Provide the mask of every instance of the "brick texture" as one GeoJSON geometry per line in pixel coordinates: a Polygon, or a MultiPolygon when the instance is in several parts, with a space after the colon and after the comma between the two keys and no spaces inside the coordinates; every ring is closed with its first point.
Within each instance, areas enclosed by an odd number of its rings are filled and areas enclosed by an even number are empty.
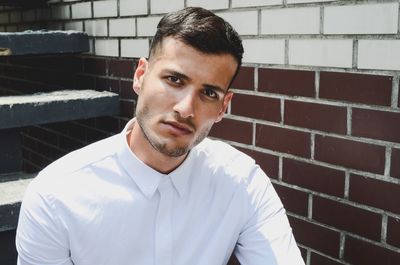
{"type": "Polygon", "coordinates": [[[342,134],[346,133],[347,112],[345,108],[327,105],[311,103],[296,101],[286,100],[284,110],[284,123],[290,125],[330,132],[342,134]]]}
{"type": "Polygon", "coordinates": [[[398,218],[389,217],[388,219],[387,228],[387,243],[397,247],[400,247],[400,236],[399,238],[400,230],[400,219],[398,218]]]}
{"type": "Polygon", "coordinates": [[[274,186],[284,206],[287,211],[301,215],[306,217],[308,212],[308,194],[304,192],[283,186],[275,183],[274,186]]]}
{"type": "Polygon", "coordinates": [[[304,157],[310,157],[310,137],[309,133],[302,132],[283,128],[265,125],[256,125],[256,146],[270,149],[276,151],[287,153],[304,157]]]}
{"type": "Polygon", "coordinates": [[[111,60],[109,64],[109,75],[112,76],[129,78],[133,78],[135,65],[136,65],[136,61],[134,60],[111,60]]]}
{"type": "Polygon", "coordinates": [[[352,114],[353,115],[352,122],[352,135],[358,136],[400,143],[400,113],[396,113],[384,111],[379,111],[360,109],[354,108],[352,114]]]}
{"type": "Polygon", "coordinates": [[[246,144],[251,144],[252,140],[252,131],[253,131],[251,123],[234,120],[226,118],[220,122],[214,125],[210,133],[210,136],[215,137],[246,144]]]}
{"type": "Polygon", "coordinates": [[[275,122],[281,122],[281,113],[280,100],[275,98],[271,98],[255,96],[238,94],[234,94],[232,101],[231,113],[235,115],[243,116],[252,118],[265,120],[275,122]]]}
{"type": "Polygon", "coordinates": [[[378,180],[373,179],[365,177],[359,175],[351,174],[350,178],[350,182],[349,199],[352,201],[371,206],[382,209],[399,214],[400,212],[400,204],[398,203],[400,200],[400,185],[378,180]]]}
{"type": "Polygon", "coordinates": [[[391,166],[391,176],[393,177],[400,178],[400,149],[392,149],[391,166]]]}
{"type": "Polygon", "coordinates": [[[252,67],[241,67],[239,70],[239,71],[231,86],[232,88],[239,89],[254,90],[254,68],[252,67]]]}
{"type": "Polygon", "coordinates": [[[313,252],[311,252],[310,261],[310,265],[340,265],[344,263],[340,263],[331,259],[329,259],[323,256],[313,252]]]}
{"type": "Polygon", "coordinates": [[[243,148],[239,148],[240,150],[255,159],[256,163],[260,165],[260,166],[268,176],[268,177],[276,179],[278,178],[279,170],[279,158],[276,156],[256,151],[243,148]]]}
{"type": "Polygon", "coordinates": [[[395,265],[400,264],[400,254],[390,250],[384,248],[377,245],[373,244],[350,237],[346,237],[345,249],[344,260],[352,264],[376,264],[395,265]]]}
{"type": "Polygon", "coordinates": [[[391,76],[382,76],[348,73],[326,72],[320,72],[320,89],[319,94],[321,98],[347,101],[356,103],[360,103],[377,105],[390,106],[391,100],[392,78],[391,76]]]}
{"type": "Polygon", "coordinates": [[[355,141],[337,138],[325,136],[317,135],[315,141],[315,159],[329,163],[366,171],[381,174],[384,172],[385,162],[385,147],[355,141]]]}
{"type": "Polygon", "coordinates": [[[296,96],[315,97],[315,73],[311,71],[286,70],[274,69],[259,69],[258,77],[259,81],[258,90],[265,92],[283,94],[292,96],[296,96]]]}
{"type": "Polygon", "coordinates": [[[283,161],[283,170],[282,177],[285,182],[296,185],[316,191],[321,192],[335,196],[341,197],[344,195],[345,175],[343,171],[341,171],[307,163],[290,159],[284,158],[283,161]]]}
{"type": "Polygon", "coordinates": [[[375,213],[348,205],[346,204],[316,196],[313,196],[313,219],[317,221],[334,227],[346,231],[374,240],[379,241],[381,232],[381,216],[375,213]]]}
{"type": "Polygon", "coordinates": [[[337,232],[323,227],[316,224],[293,217],[289,217],[290,224],[291,224],[296,241],[300,243],[308,246],[314,249],[317,249],[323,253],[333,257],[338,257],[339,253],[340,238],[340,234],[337,232]]]}

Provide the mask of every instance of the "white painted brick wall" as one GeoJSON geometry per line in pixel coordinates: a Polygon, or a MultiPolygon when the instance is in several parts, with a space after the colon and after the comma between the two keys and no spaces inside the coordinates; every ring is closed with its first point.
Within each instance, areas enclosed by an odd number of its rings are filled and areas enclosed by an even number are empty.
{"type": "Polygon", "coordinates": [[[155,17],[149,17],[137,18],[137,35],[140,36],[148,36],[153,37],[156,32],[157,26],[162,17],[161,16],[157,16],[155,17]]]}
{"type": "Polygon", "coordinates": [[[150,6],[151,14],[158,14],[165,13],[182,9],[184,6],[184,0],[175,0],[171,1],[165,0],[151,0],[150,2],[150,6]]]}
{"type": "Polygon", "coordinates": [[[291,4],[304,3],[309,3],[324,2],[329,2],[338,1],[336,0],[287,0],[287,4],[291,4]]]}
{"type": "Polygon", "coordinates": [[[81,21],[74,21],[70,22],[66,22],[65,25],[65,30],[70,30],[83,31],[83,22],[81,21]]]}
{"type": "Polygon", "coordinates": [[[358,45],[358,67],[362,69],[372,69],[395,70],[400,70],[400,40],[359,40],[358,45]]]}
{"type": "Polygon", "coordinates": [[[75,19],[91,18],[92,17],[91,4],[90,2],[84,2],[82,3],[77,3],[72,5],[72,18],[75,19]]]}
{"type": "Polygon", "coordinates": [[[398,30],[398,19],[399,3],[380,3],[378,4],[350,5],[351,6],[335,6],[325,7],[324,14],[324,33],[327,34],[396,34],[398,30]]]}
{"type": "Polygon", "coordinates": [[[113,0],[108,0],[106,1],[94,1],[93,4],[93,16],[96,17],[116,17],[117,15],[117,1],[113,0]]]}
{"type": "Polygon", "coordinates": [[[109,34],[110,36],[121,37],[131,37],[135,36],[136,32],[135,28],[136,26],[136,22],[135,18],[125,18],[123,19],[110,19],[109,22],[109,34]]]}
{"type": "Polygon", "coordinates": [[[352,68],[352,52],[353,44],[352,40],[313,40],[289,40],[289,54],[288,56],[290,65],[322,66],[329,67],[337,67],[352,68]]]}
{"type": "Polygon", "coordinates": [[[122,39],[121,42],[121,56],[124,57],[138,58],[143,57],[148,57],[149,49],[149,40],[147,39],[122,39]]]}
{"type": "Polygon", "coordinates": [[[264,34],[319,34],[320,24],[320,7],[314,7],[310,8],[293,8],[273,9],[263,10],[261,13],[261,33],[264,34]]]}
{"type": "Polygon", "coordinates": [[[219,16],[223,18],[231,24],[236,30],[240,35],[256,35],[258,31],[258,12],[256,11],[244,11],[240,12],[225,12],[217,13],[219,16]]]}
{"type": "Polygon", "coordinates": [[[118,40],[108,40],[96,39],[95,42],[95,54],[101,56],[118,56],[118,40]]]}
{"type": "Polygon", "coordinates": [[[93,37],[100,36],[107,36],[107,20],[103,19],[104,20],[89,20],[85,21],[85,32],[90,36],[95,36],[93,37]]]}
{"type": "Polygon", "coordinates": [[[229,0],[187,0],[187,6],[197,6],[202,7],[208,9],[214,10],[219,9],[224,9],[229,7],[229,0]]]}
{"type": "Polygon", "coordinates": [[[70,19],[70,6],[68,5],[65,5],[61,6],[53,6],[51,11],[52,17],[52,19],[60,19],[65,20],[70,19]]]}
{"type": "Polygon", "coordinates": [[[276,64],[284,64],[285,50],[285,40],[274,40],[252,39],[244,39],[243,42],[243,46],[245,51],[243,57],[243,63],[255,63],[276,64]]]}
{"type": "Polygon", "coordinates": [[[283,4],[283,0],[253,0],[249,1],[245,0],[232,0],[232,7],[241,7],[260,6],[277,5],[281,5],[283,4]]]}
{"type": "Polygon", "coordinates": [[[120,6],[119,4],[120,11],[120,15],[123,16],[140,15],[144,15],[148,13],[148,7],[147,0],[134,0],[136,1],[128,0],[120,0],[120,6]]]}

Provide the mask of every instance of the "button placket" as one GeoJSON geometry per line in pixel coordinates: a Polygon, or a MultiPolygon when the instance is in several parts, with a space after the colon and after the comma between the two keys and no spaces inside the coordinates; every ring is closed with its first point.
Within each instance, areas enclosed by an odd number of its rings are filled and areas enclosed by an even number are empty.
{"type": "Polygon", "coordinates": [[[169,177],[164,178],[159,185],[158,190],[160,196],[160,200],[158,210],[156,224],[156,250],[155,265],[172,265],[172,211],[173,189],[171,181],[169,177]]]}

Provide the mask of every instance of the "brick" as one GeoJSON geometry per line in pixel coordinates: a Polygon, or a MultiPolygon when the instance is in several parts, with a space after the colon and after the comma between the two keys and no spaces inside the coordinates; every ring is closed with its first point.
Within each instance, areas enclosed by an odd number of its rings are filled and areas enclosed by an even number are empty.
{"type": "Polygon", "coordinates": [[[347,231],[376,241],[380,241],[381,227],[381,216],[375,213],[335,201],[315,196],[313,198],[313,219],[319,222],[332,226],[341,230],[347,231]]]}
{"type": "Polygon", "coordinates": [[[350,68],[352,67],[352,62],[353,40],[323,39],[300,39],[294,40],[289,40],[289,64],[292,65],[319,66],[333,67],[350,68]]]}
{"type": "Polygon", "coordinates": [[[88,143],[92,143],[103,139],[109,136],[107,133],[99,131],[100,130],[89,128],[87,128],[87,141],[88,143]]]}
{"type": "Polygon", "coordinates": [[[96,90],[99,91],[105,91],[118,92],[119,90],[119,84],[118,80],[111,79],[105,78],[96,78],[96,90]]]}
{"type": "Polygon", "coordinates": [[[210,136],[232,141],[238,142],[246,144],[252,144],[253,127],[252,123],[251,123],[224,118],[221,122],[215,124],[210,132],[210,136]],[[237,129],[240,128],[240,130],[237,129]]]}
{"type": "Polygon", "coordinates": [[[111,56],[116,57],[119,55],[118,46],[118,40],[110,40],[96,39],[95,42],[95,51],[96,55],[103,56],[111,56]]]}
{"type": "Polygon", "coordinates": [[[282,0],[254,0],[250,1],[236,0],[232,0],[232,7],[242,7],[259,6],[276,5],[280,5],[282,4],[282,0]]]}
{"type": "Polygon", "coordinates": [[[341,265],[344,263],[341,263],[318,254],[314,252],[311,252],[310,261],[310,265],[341,265]]]}
{"type": "Polygon", "coordinates": [[[391,177],[400,178],[400,149],[396,149],[394,148],[392,149],[391,164],[391,168],[390,173],[391,177]]]}
{"type": "Polygon", "coordinates": [[[134,1],[128,0],[120,0],[119,9],[120,7],[120,15],[122,16],[141,15],[145,15],[148,13],[148,9],[147,0],[138,0],[134,1]]]}
{"type": "Polygon", "coordinates": [[[133,90],[133,82],[131,81],[122,81],[121,79],[120,84],[120,97],[121,99],[125,99],[130,100],[137,99],[137,95],[136,94],[133,90]]]}
{"type": "Polygon", "coordinates": [[[224,19],[233,26],[234,29],[241,35],[256,35],[258,31],[258,12],[256,11],[243,11],[239,12],[228,12],[218,13],[218,15],[224,19]]]}
{"type": "Polygon", "coordinates": [[[400,236],[399,238],[400,230],[400,218],[388,217],[387,230],[387,239],[386,241],[387,243],[397,247],[400,247],[400,236]]]}
{"type": "Polygon", "coordinates": [[[292,96],[296,96],[315,97],[315,73],[311,71],[286,70],[278,69],[266,69],[260,68],[258,74],[258,79],[259,81],[258,90],[264,92],[283,94],[292,96]]]}
{"type": "Polygon", "coordinates": [[[309,189],[327,194],[329,194],[334,196],[343,197],[344,193],[345,181],[345,172],[325,167],[285,158],[283,158],[283,162],[282,177],[285,182],[303,187],[309,189]]]}
{"type": "Polygon", "coordinates": [[[84,2],[82,3],[77,3],[72,5],[72,18],[75,19],[91,18],[92,17],[92,13],[91,2],[84,2]]]}
{"type": "Polygon", "coordinates": [[[352,264],[376,264],[395,265],[400,264],[400,254],[383,247],[373,244],[357,239],[350,237],[346,237],[345,243],[344,260],[352,264]]]}
{"type": "Polygon", "coordinates": [[[276,156],[252,150],[241,148],[239,148],[240,150],[250,156],[251,156],[267,175],[270,178],[278,179],[279,171],[279,158],[276,156]]]}
{"type": "Polygon", "coordinates": [[[85,22],[85,32],[90,36],[95,36],[93,37],[100,36],[107,36],[107,20],[88,20],[86,21],[85,22]]]}
{"type": "Polygon", "coordinates": [[[400,143],[400,113],[362,109],[354,108],[352,112],[352,135],[382,140],[400,143]]]}
{"type": "Polygon", "coordinates": [[[397,34],[398,12],[399,7],[398,3],[380,3],[378,4],[373,4],[337,6],[329,6],[324,8],[324,34],[397,34]]]}
{"type": "Polygon", "coordinates": [[[257,125],[256,130],[256,146],[269,149],[280,152],[285,153],[291,154],[304,157],[310,157],[310,134],[308,133],[293,130],[277,127],[265,125],[257,125]]]}
{"type": "Polygon", "coordinates": [[[117,15],[117,2],[113,0],[107,0],[105,1],[94,1],[93,4],[93,16],[96,17],[116,17],[117,15]]]}
{"type": "Polygon", "coordinates": [[[136,20],[133,18],[126,18],[122,19],[110,19],[109,22],[109,28],[110,32],[109,35],[111,36],[126,37],[131,37],[135,36],[136,32],[135,33],[136,20]]]}
{"type": "Polygon", "coordinates": [[[131,101],[120,100],[120,116],[130,119],[134,116],[134,103],[131,101]]]}
{"type": "Polygon", "coordinates": [[[347,128],[347,112],[346,108],[328,105],[314,103],[310,103],[297,101],[285,100],[284,111],[284,123],[290,125],[306,128],[335,133],[342,134],[346,134],[347,128]]]}
{"type": "Polygon", "coordinates": [[[231,87],[237,89],[243,89],[250,90],[254,90],[254,68],[252,67],[241,67],[238,72],[237,76],[236,77],[233,81],[231,87]]]}
{"type": "Polygon", "coordinates": [[[212,10],[218,9],[222,9],[229,8],[229,0],[188,0],[187,2],[187,6],[197,6],[212,10]]]}
{"type": "Polygon", "coordinates": [[[281,113],[280,100],[275,98],[270,98],[251,95],[234,94],[231,105],[231,114],[236,115],[265,120],[275,122],[281,122],[281,113]]]}
{"type": "Polygon", "coordinates": [[[111,60],[109,63],[109,75],[112,76],[129,78],[133,78],[134,72],[134,67],[136,62],[133,60],[111,60]]]}
{"type": "Polygon", "coordinates": [[[119,133],[119,121],[116,119],[112,117],[100,117],[96,119],[96,128],[98,129],[112,133],[119,133]]]}
{"type": "Polygon", "coordinates": [[[66,22],[65,25],[65,30],[70,30],[83,31],[83,22],[81,21],[74,21],[70,22],[66,22]]]}
{"type": "Polygon", "coordinates": [[[9,23],[9,13],[3,12],[4,13],[0,13],[0,24],[5,24],[9,23]]]}
{"type": "Polygon", "coordinates": [[[102,59],[90,58],[86,58],[83,60],[84,68],[84,72],[86,73],[98,75],[105,75],[107,70],[106,60],[102,59]]]}
{"type": "Polygon", "coordinates": [[[371,172],[379,174],[383,174],[385,165],[385,148],[381,146],[344,139],[337,138],[326,136],[317,135],[315,141],[315,159],[321,161],[333,164],[355,169],[371,172]]]}
{"type": "Polygon", "coordinates": [[[19,11],[12,11],[14,12],[10,12],[10,22],[13,23],[20,23],[22,20],[22,13],[19,11]]]}
{"type": "Polygon", "coordinates": [[[244,39],[242,42],[245,51],[243,57],[243,63],[256,63],[277,64],[284,64],[285,50],[285,41],[276,39],[275,40],[267,39],[244,39]]]}
{"type": "Polygon", "coordinates": [[[158,17],[149,17],[137,18],[137,36],[147,36],[151,37],[155,35],[157,27],[158,24],[162,17],[160,16],[156,16],[158,17]]]}
{"type": "Polygon", "coordinates": [[[94,89],[95,87],[95,81],[94,77],[90,76],[78,75],[77,77],[76,75],[75,88],[80,90],[85,89],[94,89]]]}
{"type": "Polygon", "coordinates": [[[278,184],[274,183],[274,187],[279,196],[283,204],[285,209],[290,212],[301,215],[306,217],[308,213],[308,194],[304,192],[286,187],[278,184]]]}
{"type": "Polygon", "coordinates": [[[307,254],[308,250],[307,249],[300,246],[298,246],[302,257],[304,262],[305,261],[307,260],[307,254]]]}
{"type": "MultiPolygon", "coordinates": [[[[70,19],[70,6],[68,5],[64,5],[60,6],[54,6],[51,8],[52,12],[52,19],[60,19],[65,20],[70,19]]],[[[11,12],[11,21],[13,21],[13,17],[11,12]]]]}
{"type": "Polygon", "coordinates": [[[27,10],[23,11],[22,15],[23,17],[23,21],[26,22],[31,22],[35,21],[36,17],[35,19],[36,14],[35,16],[35,10],[30,9],[32,10],[27,10]]]}
{"type": "MultiPolygon", "coordinates": [[[[41,8],[36,10],[36,20],[39,21],[45,20],[49,20],[51,16],[51,13],[49,8],[41,8]]],[[[73,13],[72,14],[72,18],[76,18],[73,13]]],[[[72,8],[72,13],[74,10],[74,5],[72,8]]],[[[89,5],[90,7],[90,2],[89,5]]],[[[90,9],[89,11],[91,11],[90,9]]]]}
{"type": "Polygon", "coordinates": [[[400,40],[358,40],[358,60],[357,64],[359,69],[370,69],[393,70],[400,70],[400,61],[396,59],[400,57],[400,40]]]}
{"type": "Polygon", "coordinates": [[[365,177],[359,175],[351,174],[350,181],[349,199],[352,201],[371,206],[381,209],[393,212],[399,214],[400,212],[400,204],[398,203],[400,200],[400,185],[378,180],[373,179],[365,177]]]}
{"type": "Polygon", "coordinates": [[[393,76],[383,76],[360,74],[350,73],[320,72],[320,87],[319,96],[323,98],[367,104],[390,106],[391,102],[391,93],[393,76]]]}
{"type": "Polygon", "coordinates": [[[288,216],[291,225],[293,229],[293,232],[297,242],[301,244],[305,245],[330,256],[335,257],[339,257],[340,233],[324,227],[318,225],[311,222],[302,220],[294,217],[288,216]]]}
{"type": "Polygon", "coordinates": [[[129,57],[134,58],[147,57],[149,53],[149,40],[147,39],[134,39],[130,40],[122,39],[121,42],[121,57],[129,57]]]}
{"type": "Polygon", "coordinates": [[[261,10],[261,33],[264,34],[319,34],[320,28],[320,7],[307,7],[305,8],[291,8],[273,9],[261,10]]]}
{"type": "Polygon", "coordinates": [[[166,13],[173,11],[179,10],[183,8],[184,8],[184,0],[169,1],[159,0],[152,0],[150,4],[150,6],[151,14],[155,14],[166,13]]]}

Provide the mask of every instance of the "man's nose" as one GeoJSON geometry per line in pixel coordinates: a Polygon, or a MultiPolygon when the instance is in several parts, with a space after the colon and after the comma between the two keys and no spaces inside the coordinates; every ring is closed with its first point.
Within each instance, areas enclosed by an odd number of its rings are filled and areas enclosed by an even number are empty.
{"type": "Polygon", "coordinates": [[[179,99],[174,106],[174,111],[178,112],[182,118],[185,118],[194,117],[195,103],[195,93],[191,91],[182,95],[179,99]]]}

